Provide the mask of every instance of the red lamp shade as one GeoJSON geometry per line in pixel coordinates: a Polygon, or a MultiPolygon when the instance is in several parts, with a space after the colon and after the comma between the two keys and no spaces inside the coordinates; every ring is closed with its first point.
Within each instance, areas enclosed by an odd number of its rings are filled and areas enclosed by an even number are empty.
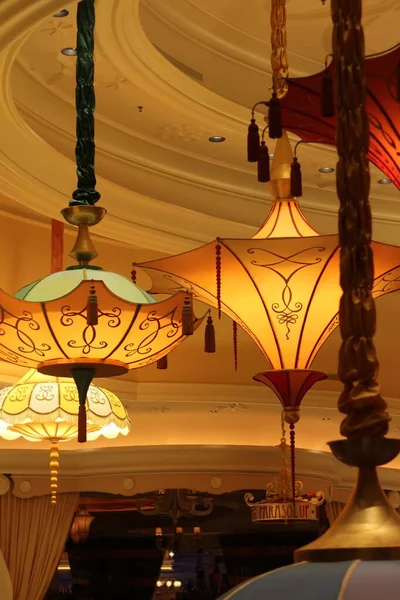
{"type": "MultiPolygon", "coordinates": [[[[369,120],[370,138],[368,158],[377,167],[400,189],[400,105],[397,97],[398,73],[398,67],[400,59],[400,44],[386,52],[366,57],[365,66],[367,90],[367,100],[366,107],[369,120]]],[[[336,117],[321,117],[321,97],[324,75],[332,72],[332,66],[325,70],[308,77],[289,79],[288,93],[281,100],[281,104],[283,124],[285,129],[296,134],[305,142],[315,142],[335,145],[336,117]]]]}

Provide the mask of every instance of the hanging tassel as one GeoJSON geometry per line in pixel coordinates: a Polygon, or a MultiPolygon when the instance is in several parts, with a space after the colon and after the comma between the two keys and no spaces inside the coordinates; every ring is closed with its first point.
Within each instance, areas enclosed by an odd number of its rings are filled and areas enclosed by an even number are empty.
{"type": "Polygon", "coordinates": [[[204,349],[205,353],[215,353],[216,349],[215,334],[215,330],[210,310],[207,318],[207,322],[205,330],[205,342],[204,349]]]}
{"type": "Polygon", "coordinates": [[[296,495],[296,477],[295,466],[296,468],[295,459],[295,426],[292,422],[289,426],[290,432],[290,442],[291,464],[291,468],[292,490],[292,496],[293,504],[295,503],[296,495]]]}
{"type": "Polygon", "coordinates": [[[182,310],[182,335],[192,335],[194,330],[193,329],[193,299],[191,293],[186,293],[182,310]]]}
{"type": "Polygon", "coordinates": [[[132,283],[136,284],[137,273],[135,268],[136,264],[134,261],[132,264],[131,277],[131,279],[132,283]]]}
{"type": "Polygon", "coordinates": [[[51,500],[51,504],[56,504],[57,491],[58,487],[58,478],[59,460],[58,439],[51,439],[50,456],[50,478],[51,500]]]}
{"type": "Polygon", "coordinates": [[[276,92],[274,92],[268,104],[269,108],[268,115],[269,137],[272,139],[276,139],[281,138],[283,133],[282,128],[282,121],[281,106],[280,101],[277,96],[276,92]]]}
{"type": "Polygon", "coordinates": [[[222,267],[221,258],[221,246],[218,242],[215,247],[216,251],[216,285],[217,299],[218,317],[220,320],[221,316],[221,265],[222,267]]]}
{"type": "Polygon", "coordinates": [[[333,117],[335,114],[334,100],[333,83],[333,78],[331,74],[327,68],[323,74],[322,78],[321,95],[321,115],[328,118],[333,117]]]}
{"type": "Polygon", "coordinates": [[[168,368],[168,355],[166,355],[159,359],[158,359],[156,364],[156,368],[160,370],[167,370],[168,368]]]}
{"type": "Polygon", "coordinates": [[[259,149],[258,166],[258,182],[265,183],[270,181],[270,165],[269,152],[268,148],[263,140],[259,149]]]}
{"type": "Polygon", "coordinates": [[[257,162],[259,153],[260,143],[259,129],[254,118],[252,118],[249,125],[248,129],[247,144],[247,158],[248,162],[257,162]]]}
{"type": "Polygon", "coordinates": [[[238,338],[237,340],[238,330],[236,321],[233,321],[233,341],[234,361],[234,367],[236,372],[238,369],[238,338]]]}
{"type": "Polygon", "coordinates": [[[396,72],[396,98],[397,102],[400,102],[400,60],[398,61],[396,72]]]}
{"type": "Polygon", "coordinates": [[[51,224],[51,273],[59,272],[63,270],[64,239],[64,223],[54,219],[52,219],[51,224]]]}
{"type": "Polygon", "coordinates": [[[78,419],[78,442],[81,443],[85,443],[87,440],[87,433],[86,412],[86,408],[85,404],[80,404],[79,406],[78,419]]]}
{"type": "Polygon", "coordinates": [[[302,181],[301,166],[299,162],[297,157],[294,157],[291,164],[290,175],[290,193],[292,198],[298,198],[302,196],[302,181]]]}
{"type": "Polygon", "coordinates": [[[90,289],[90,293],[88,297],[87,308],[87,315],[86,319],[87,321],[87,325],[92,326],[96,326],[98,323],[98,300],[96,294],[95,286],[91,285],[90,289]]]}

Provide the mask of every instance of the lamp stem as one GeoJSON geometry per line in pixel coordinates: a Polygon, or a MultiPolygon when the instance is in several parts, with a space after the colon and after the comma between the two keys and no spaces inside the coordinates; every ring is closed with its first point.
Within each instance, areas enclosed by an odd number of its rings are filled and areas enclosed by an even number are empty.
{"type": "Polygon", "coordinates": [[[94,140],[95,130],[94,112],[95,108],[94,73],[94,39],[95,17],[95,0],[79,0],[77,8],[77,53],[76,76],[76,110],[77,114],[76,127],[77,138],[75,151],[77,168],[77,188],[73,193],[73,198],[70,202],[70,206],[81,205],[95,205],[100,198],[100,193],[96,190],[95,161],[95,144],[94,140]]]}

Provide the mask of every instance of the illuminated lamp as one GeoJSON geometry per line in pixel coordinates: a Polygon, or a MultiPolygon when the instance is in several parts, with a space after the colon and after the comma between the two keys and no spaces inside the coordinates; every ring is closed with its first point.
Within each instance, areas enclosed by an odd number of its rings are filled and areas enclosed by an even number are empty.
{"type": "Polygon", "coordinates": [[[333,59],[335,63],[335,87],[337,91],[337,143],[339,158],[337,185],[341,215],[339,226],[342,257],[340,268],[342,291],[340,310],[340,324],[342,344],[339,354],[339,375],[343,385],[338,407],[346,416],[341,425],[342,439],[328,443],[337,460],[358,469],[357,481],[346,506],[332,526],[321,537],[295,552],[295,565],[262,574],[241,584],[223,596],[223,600],[263,600],[267,598],[295,598],[299,600],[372,600],[397,597],[400,583],[400,518],[389,502],[379,483],[377,467],[390,463],[400,452],[400,440],[386,438],[390,421],[386,402],[379,392],[377,355],[374,342],[376,315],[371,289],[373,284],[374,256],[370,250],[372,222],[370,217],[369,190],[365,182],[369,179],[368,152],[368,127],[360,128],[359,123],[367,123],[364,76],[364,35],[361,18],[363,3],[337,0],[331,4],[333,27],[333,59]],[[356,194],[352,194],[345,182],[350,172],[356,194]],[[363,256],[363,260],[354,260],[354,256],[363,256]]]}
{"type": "Polygon", "coordinates": [[[87,538],[89,534],[91,525],[95,517],[94,517],[87,511],[85,507],[81,507],[76,513],[74,519],[70,532],[70,536],[74,543],[80,543],[84,542],[87,538]]]}
{"type": "Polygon", "coordinates": [[[76,80],[77,138],[76,150],[78,185],[69,206],[62,211],[65,221],[78,228],[78,236],[70,256],[77,260],[77,265],[30,284],[12,297],[0,290],[0,359],[28,368],[33,368],[48,376],[73,377],[79,392],[78,442],[86,442],[86,418],[85,411],[87,391],[94,377],[111,377],[127,373],[131,369],[146,366],[163,358],[197,328],[201,321],[193,317],[192,298],[188,291],[179,293],[165,301],[157,302],[133,283],[114,273],[108,273],[90,263],[97,255],[89,236],[89,228],[99,223],[106,214],[106,209],[96,206],[101,194],[96,190],[95,163],[94,125],[95,94],[94,87],[94,27],[95,21],[94,0],[82,0],[78,3],[77,22],[78,27],[76,80]]]}
{"type": "MultiPolygon", "coordinates": [[[[197,249],[178,255],[144,263],[140,266],[149,274],[153,281],[151,293],[173,294],[189,289],[195,299],[203,302],[226,314],[251,336],[264,355],[271,368],[255,375],[254,379],[269,387],[278,397],[283,407],[285,420],[290,425],[290,443],[294,451],[294,425],[298,421],[300,404],[304,396],[315,383],[325,378],[327,374],[312,369],[312,364],[320,348],[338,324],[338,310],[341,291],[339,280],[340,249],[338,235],[321,235],[309,225],[300,208],[298,200],[290,195],[290,167],[294,157],[286,132],[277,140],[274,158],[272,162],[270,188],[273,200],[269,215],[259,231],[250,239],[230,239],[220,238],[197,249]]],[[[400,247],[374,242],[375,278],[372,292],[375,299],[400,288],[400,247]]]]}
{"type": "MultiPolygon", "coordinates": [[[[396,187],[400,190],[400,169],[399,165],[400,145],[400,43],[387,51],[365,57],[366,94],[367,93],[366,107],[370,136],[368,154],[368,159],[390,179],[396,187]]],[[[332,81],[334,66],[332,62],[323,71],[310,76],[298,78],[287,78],[287,94],[281,101],[282,121],[286,130],[294,133],[305,142],[335,145],[336,115],[331,113],[330,117],[322,116],[321,107],[324,90],[324,81],[332,81]]]]}
{"type": "MultiPolygon", "coordinates": [[[[50,441],[51,502],[55,504],[58,485],[59,451],[59,443],[69,441],[76,438],[78,430],[79,396],[77,388],[71,379],[52,379],[32,369],[18,381],[14,386],[5,388],[0,391],[0,436],[11,441],[20,437],[33,442],[50,441]]],[[[87,435],[89,441],[95,441],[100,435],[113,440],[120,434],[126,436],[130,430],[130,421],[125,408],[115,394],[107,390],[89,385],[86,402],[87,435]]]]}

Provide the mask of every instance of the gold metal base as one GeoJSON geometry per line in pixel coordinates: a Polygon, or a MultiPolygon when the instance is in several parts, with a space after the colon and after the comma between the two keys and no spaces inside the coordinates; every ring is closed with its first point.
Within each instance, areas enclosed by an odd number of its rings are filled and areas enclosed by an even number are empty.
{"type": "Polygon", "coordinates": [[[379,483],[376,466],[385,464],[397,456],[400,450],[400,440],[381,438],[364,438],[359,440],[341,440],[329,444],[336,457],[346,464],[360,467],[357,482],[351,496],[342,513],[326,533],[310,544],[295,552],[295,562],[307,561],[314,562],[332,562],[357,559],[366,560],[400,560],[400,517],[390,505],[379,483]]]}
{"type": "Polygon", "coordinates": [[[70,255],[73,258],[80,264],[84,264],[88,263],[96,257],[97,253],[90,238],[89,228],[97,224],[103,219],[107,212],[104,208],[96,206],[80,205],[67,207],[61,211],[63,218],[71,225],[78,226],[78,236],[70,255]]]}
{"type": "Polygon", "coordinates": [[[113,360],[101,360],[78,358],[80,359],[59,359],[47,361],[40,363],[37,368],[37,372],[53,377],[63,377],[72,378],[72,371],[79,369],[92,369],[95,373],[94,377],[99,378],[107,378],[119,376],[126,374],[129,370],[125,364],[119,361],[113,360]]]}

